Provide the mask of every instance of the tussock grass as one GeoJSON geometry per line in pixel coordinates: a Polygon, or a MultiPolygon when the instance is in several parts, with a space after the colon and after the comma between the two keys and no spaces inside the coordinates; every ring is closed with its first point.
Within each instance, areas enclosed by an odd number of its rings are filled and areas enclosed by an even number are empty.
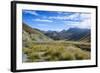
{"type": "Polygon", "coordinates": [[[36,42],[35,44],[35,42],[28,47],[27,48],[23,48],[24,53],[26,54],[28,59],[27,62],[38,62],[42,61],[40,62],[45,61],[58,61],[73,60],[83,60],[90,59],[90,51],[83,50],[75,45],[75,44],[68,43],[56,42],[51,42],[45,43],[47,42],[43,43],[44,42],[40,43],[36,42]]]}

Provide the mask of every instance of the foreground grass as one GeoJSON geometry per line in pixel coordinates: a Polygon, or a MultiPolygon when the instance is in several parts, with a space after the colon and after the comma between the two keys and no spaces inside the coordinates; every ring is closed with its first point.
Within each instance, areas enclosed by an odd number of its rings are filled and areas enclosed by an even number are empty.
{"type": "Polygon", "coordinates": [[[71,41],[67,42],[63,42],[59,41],[57,42],[32,42],[34,43],[30,45],[30,44],[23,48],[23,52],[27,55],[28,60],[25,62],[35,62],[50,61],[57,61],[72,60],[83,60],[90,59],[90,51],[84,50],[81,49],[80,46],[84,47],[85,45],[85,48],[89,48],[90,50],[90,44],[88,43],[69,42],[71,41]]]}

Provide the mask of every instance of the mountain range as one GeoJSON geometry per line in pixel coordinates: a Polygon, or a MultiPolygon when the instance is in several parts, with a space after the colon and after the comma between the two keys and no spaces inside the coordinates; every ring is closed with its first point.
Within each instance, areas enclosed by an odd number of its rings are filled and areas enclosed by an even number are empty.
{"type": "Polygon", "coordinates": [[[85,40],[85,41],[90,41],[90,29],[71,28],[67,30],[62,30],[63,31],[57,32],[57,31],[47,31],[47,32],[44,32],[45,35],[55,40],[72,40],[72,41],[85,40]],[[87,40],[86,38],[88,38],[87,40]],[[85,39],[86,39],[86,40],[85,39]]]}
{"type": "Polygon", "coordinates": [[[29,44],[33,42],[34,41],[42,42],[43,41],[50,41],[61,40],[68,41],[66,40],[71,41],[79,41],[90,42],[91,41],[90,38],[91,32],[90,34],[90,29],[86,29],[76,28],[69,28],[68,30],[56,31],[44,31],[34,28],[33,28],[28,25],[24,23],[23,24],[23,30],[22,34],[23,42],[23,46],[26,46],[27,42],[29,44]]]}

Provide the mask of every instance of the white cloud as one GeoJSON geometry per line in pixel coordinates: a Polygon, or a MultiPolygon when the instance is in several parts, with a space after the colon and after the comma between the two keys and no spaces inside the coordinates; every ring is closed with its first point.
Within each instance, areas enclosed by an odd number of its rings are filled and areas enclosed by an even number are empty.
{"type": "Polygon", "coordinates": [[[63,15],[61,14],[65,14],[65,12],[57,12],[57,13],[63,15]]]}
{"type": "Polygon", "coordinates": [[[79,23],[81,24],[77,27],[84,28],[91,28],[91,20],[90,19],[86,19],[82,22],[79,23]]]}
{"type": "Polygon", "coordinates": [[[49,17],[49,19],[59,19],[64,20],[68,17],[64,16],[51,16],[53,17],[49,17]]]}
{"type": "MultiPolygon", "coordinates": [[[[55,19],[66,20],[70,20],[68,19],[72,20],[76,20],[76,19],[79,15],[79,13],[76,13],[71,15],[67,16],[69,15],[61,16],[57,16],[47,17],[50,19],[55,19]]],[[[60,13],[61,13],[61,12],[60,11],[60,13]]]]}
{"type": "Polygon", "coordinates": [[[76,20],[76,18],[80,17],[80,14],[79,13],[75,13],[67,17],[69,19],[76,20]]]}
{"type": "MultiPolygon", "coordinates": [[[[39,27],[42,27],[40,26],[45,27],[49,27],[49,25],[47,24],[35,24],[39,27]]],[[[43,27],[43,29],[44,29],[44,28],[43,27]]]]}
{"type": "Polygon", "coordinates": [[[33,19],[33,21],[44,22],[53,22],[53,21],[45,19],[33,19]]]}
{"type": "Polygon", "coordinates": [[[27,13],[38,16],[39,14],[35,11],[29,11],[27,10],[23,12],[27,13]]]}
{"type": "Polygon", "coordinates": [[[84,28],[91,28],[91,14],[84,14],[86,13],[82,14],[81,15],[82,22],[79,23],[81,24],[77,27],[84,28]]]}
{"type": "Polygon", "coordinates": [[[76,27],[77,28],[85,28],[90,29],[91,27],[91,19],[86,19],[81,22],[69,22],[70,23],[68,24],[66,24],[67,23],[68,23],[67,21],[65,22],[66,25],[66,27],[72,28],[76,27]]]}
{"type": "Polygon", "coordinates": [[[90,19],[91,18],[91,14],[87,13],[81,13],[80,16],[81,14],[81,19],[90,19]]]}
{"type": "Polygon", "coordinates": [[[86,28],[90,29],[91,27],[91,14],[87,13],[82,13],[78,14],[80,13],[76,13],[74,14],[69,16],[69,18],[73,20],[73,18],[78,18],[78,16],[80,20],[76,22],[72,21],[67,21],[63,22],[66,24],[66,27],[73,28],[75,27],[80,28],[86,28]]]}
{"type": "MultiPolygon", "coordinates": [[[[69,20],[70,22],[70,20],[74,22],[74,21],[80,22],[86,19],[90,19],[91,17],[89,16],[92,16],[88,13],[74,13],[74,14],[62,16],[51,16],[47,18],[50,19],[54,19],[65,20],[69,20]],[[78,20],[79,21],[77,21],[77,20],[78,20]]],[[[59,12],[59,14],[62,14],[62,12],[59,12]]]]}

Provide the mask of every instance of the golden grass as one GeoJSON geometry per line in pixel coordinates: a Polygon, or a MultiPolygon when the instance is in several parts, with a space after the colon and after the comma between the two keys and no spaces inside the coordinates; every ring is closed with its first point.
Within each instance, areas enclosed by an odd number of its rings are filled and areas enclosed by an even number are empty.
{"type": "Polygon", "coordinates": [[[49,43],[51,42],[47,43],[32,43],[34,44],[30,46],[32,47],[24,48],[23,49],[24,53],[26,54],[28,59],[27,62],[33,62],[48,61],[55,61],[70,60],[83,60],[90,59],[90,52],[88,51],[83,50],[70,43],[69,44],[65,44],[61,42],[57,43],[58,42],[54,43],[54,42],[49,43]]]}

